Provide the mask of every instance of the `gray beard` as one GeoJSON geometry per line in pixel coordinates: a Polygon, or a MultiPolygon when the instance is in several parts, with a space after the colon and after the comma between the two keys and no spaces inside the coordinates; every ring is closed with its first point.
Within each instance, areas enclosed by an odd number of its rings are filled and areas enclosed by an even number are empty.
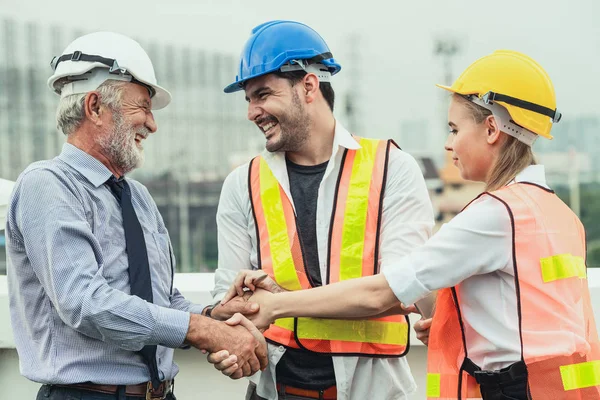
{"type": "Polygon", "coordinates": [[[144,153],[137,148],[135,140],[136,132],[146,136],[150,133],[147,127],[142,128],[136,131],[125,123],[124,119],[118,112],[113,112],[113,117],[114,129],[111,134],[100,138],[99,143],[104,152],[115,167],[121,171],[124,175],[141,166],[144,161],[144,153]]]}

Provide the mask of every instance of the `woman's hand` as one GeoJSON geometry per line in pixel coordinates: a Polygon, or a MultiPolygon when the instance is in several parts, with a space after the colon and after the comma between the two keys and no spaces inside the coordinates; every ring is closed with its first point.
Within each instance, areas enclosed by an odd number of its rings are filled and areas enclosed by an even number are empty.
{"type": "Polygon", "coordinates": [[[276,296],[271,292],[261,289],[257,289],[250,298],[249,300],[260,305],[260,309],[257,313],[247,316],[248,319],[253,322],[258,329],[262,331],[266,330],[274,321],[273,310],[274,301],[276,301],[276,296]]]}

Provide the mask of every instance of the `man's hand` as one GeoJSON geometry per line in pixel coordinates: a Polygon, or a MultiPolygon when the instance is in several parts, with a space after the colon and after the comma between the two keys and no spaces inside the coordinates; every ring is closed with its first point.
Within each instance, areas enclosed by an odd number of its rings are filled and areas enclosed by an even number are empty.
{"type": "Polygon", "coordinates": [[[247,291],[241,296],[236,296],[225,304],[218,304],[211,310],[211,317],[218,320],[223,321],[231,318],[234,314],[239,313],[248,316],[257,313],[260,305],[255,302],[249,302],[248,299],[252,296],[252,292],[247,291]]]}
{"type": "MultiPolygon", "coordinates": [[[[225,375],[229,376],[233,379],[238,379],[244,376],[249,376],[257,372],[252,368],[252,365],[244,367],[243,364],[240,368],[236,355],[231,355],[226,351],[218,351],[220,352],[210,354],[207,359],[212,364],[225,375]]],[[[267,352],[266,341],[262,335],[253,324],[240,313],[236,313],[233,317],[227,320],[225,324],[232,326],[243,326],[255,338],[259,345],[255,352],[259,359],[264,359],[264,364],[260,364],[261,371],[267,366],[267,352]]]]}
{"type": "Polygon", "coordinates": [[[272,293],[278,293],[286,290],[282,288],[267,274],[261,270],[243,270],[239,272],[232,285],[220,303],[224,305],[229,301],[237,296],[243,296],[245,292],[243,288],[247,288],[251,291],[254,291],[258,288],[263,289],[272,293]]]}
{"type": "Polygon", "coordinates": [[[262,335],[251,322],[239,313],[233,316],[228,323],[219,322],[196,314],[191,314],[189,330],[185,342],[199,349],[203,349],[211,353],[218,353],[220,359],[226,355],[231,365],[223,370],[223,373],[236,379],[245,376],[249,376],[266,367],[267,363],[267,352],[266,343],[262,335]]]}
{"type": "Polygon", "coordinates": [[[416,333],[417,338],[427,346],[428,344],[429,335],[432,322],[432,318],[427,319],[421,319],[414,324],[414,329],[416,333]]]}

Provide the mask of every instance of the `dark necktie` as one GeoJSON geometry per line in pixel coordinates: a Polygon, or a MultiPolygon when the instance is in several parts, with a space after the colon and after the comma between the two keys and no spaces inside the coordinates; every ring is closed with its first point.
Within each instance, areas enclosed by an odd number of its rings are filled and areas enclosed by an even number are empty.
{"type": "MultiPolygon", "coordinates": [[[[147,251],[143,231],[132,204],[131,191],[127,182],[123,179],[119,180],[112,175],[106,183],[109,187],[121,206],[123,223],[128,261],[128,269],[131,295],[137,296],[151,303],[153,302],[152,286],[147,251]]],[[[146,363],[150,372],[152,384],[154,388],[158,388],[160,382],[156,360],[157,345],[147,345],[140,352],[146,363]]]]}

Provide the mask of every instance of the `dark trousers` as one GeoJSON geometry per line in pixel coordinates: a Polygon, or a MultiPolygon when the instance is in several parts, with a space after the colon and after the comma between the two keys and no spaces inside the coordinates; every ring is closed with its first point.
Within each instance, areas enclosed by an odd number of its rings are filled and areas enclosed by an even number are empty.
{"type": "MultiPolygon", "coordinates": [[[[120,392],[116,394],[107,394],[73,388],[60,387],[51,385],[42,385],[37,394],[36,400],[136,400],[145,399],[145,397],[131,396],[125,396],[125,387],[123,386],[120,392]]],[[[167,395],[166,400],[176,400],[175,396],[171,393],[167,395]]]]}
{"type": "MultiPolygon", "coordinates": [[[[246,396],[246,400],[265,400],[265,399],[257,395],[256,390],[256,386],[254,383],[250,382],[248,387],[246,396]]],[[[280,393],[278,397],[279,397],[280,400],[302,400],[309,399],[311,398],[290,395],[288,394],[280,393]]]]}

